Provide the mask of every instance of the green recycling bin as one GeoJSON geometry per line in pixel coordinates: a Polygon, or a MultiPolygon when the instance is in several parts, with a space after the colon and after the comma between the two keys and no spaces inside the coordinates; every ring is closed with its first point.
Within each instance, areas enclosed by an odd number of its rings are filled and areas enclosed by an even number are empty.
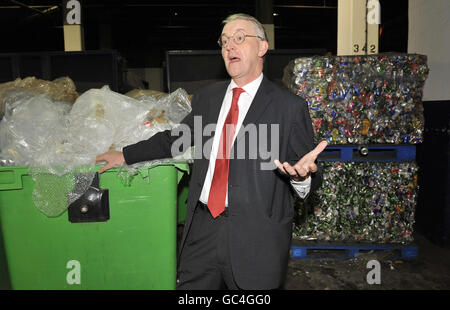
{"type": "Polygon", "coordinates": [[[9,290],[11,289],[9,275],[7,266],[6,261],[6,256],[3,243],[3,238],[0,229],[0,290],[9,290]]]}
{"type": "MultiPolygon", "coordinates": [[[[188,165],[183,163],[166,163],[148,169],[145,173],[146,177],[135,176],[132,180],[130,186],[124,186],[117,176],[117,170],[112,169],[98,176],[99,188],[108,192],[102,198],[101,208],[108,216],[100,215],[98,221],[91,219],[87,222],[75,220],[77,212],[71,214],[71,208],[58,217],[47,217],[34,206],[32,195],[35,184],[27,172],[29,167],[0,167],[0,237],[2,237],[5,254],[8,273],[12,289],[54,289],[58,290],[85,289],[105,290],[110,289],[174,289],[176,284],[176,266],[178,183],[189,170],[188,165]]],[[[84,213],[82,203],[78,215],[84,213]]]]}

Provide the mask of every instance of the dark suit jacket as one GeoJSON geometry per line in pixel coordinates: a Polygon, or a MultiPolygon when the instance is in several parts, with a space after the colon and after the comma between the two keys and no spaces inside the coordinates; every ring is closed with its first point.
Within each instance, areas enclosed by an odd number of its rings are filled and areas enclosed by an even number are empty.
{"type": "MultiPolygon", "coordinates": [[[[261,162],[272,161],[277,158],[265,158],[260,154],[255,158],[248,135],[242,135],[242,129],[234,142],[232,153],[236,148],[237,142],[246,146],[247,154],[244,159],[231,159],[229,169],[228,204],[230,227],[229,244],[233,273],[238,286],[244,289],[272,289],[281,286],[284,282],[289,255],[292,231],[292,222],[294,214],[292,189],[288,178],[275,169],[271,170],[260,170],[261,162]]],[[[287,161],[294,164],[313,148],[313,129],[306,102],[288,91],[279,87],[264,77],[241,127],[254,123],[258,129],[260,124],[267,124],[269,140],[271,136],[270,124],[278,124],[279,136],[279,162],[287,161]]],[[[192,111],[182,122],[190,127],[192,136],[194,132],[194,116],[201,116],[203,125],[217,122],[219,112],[229,81],[214,84],[205,88],[193,96],[192,111]]],[[[124,148],[124,154],[127,164],[154,159],[171,157],[171,144],[180,137],[171,135],[170,130],[156,134],[149,139],[124,148]]],[[[194,159],[188,198],[188,207],[181,248],[181,252],[192,221],[195,208],[199,199],[209,164],[209,158],[194,159]]],[[[321,184],[321,170],[312,176],[311,192],[321,184]]],[[[195,144],[196,153],[201,150],[208,137],[195,144]]],[[[270,142],[266,150],[271,150],[272,146],[270,142]]]]}

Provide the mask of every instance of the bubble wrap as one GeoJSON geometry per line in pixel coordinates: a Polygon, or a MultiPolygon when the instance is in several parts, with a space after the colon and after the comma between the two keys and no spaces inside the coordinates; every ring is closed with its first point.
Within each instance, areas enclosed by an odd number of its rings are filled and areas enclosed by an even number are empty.
{"type": "MultiPolygon", "coordinates": [[[[5,91],[6,95],[5,115],[0,124],[0,166],[29,166],[29,174],[36,184],[33,193],[33,202],[38,209],[48,216],[58,216],[66,210],[69,205],[83,195],[92,182],[95,174],[95,157],[111,149],[121,151],[124,146],[149,138],[158,132],[174,128],[191,110],[190,102],[187,94],[182,88],[162,98],[141,98],[137,100],[112,91],[106,86],[101,89],[91,89],[80,96],[73,105],[54,101],[48,94],[38,94],[22,89],[13,89],[5,91]]],[[[133,176],[137,174],[141,167],[148,168],[171,159],[166,159],[133,165],[132,167],[120,167],[118,177],[128,184],[133,176]]],[[[192,158],[188,152],[185,157],[179,157],[179,162],[192,158]]]]}
{"type": "Polygon", "coordinates": [[[392,143],[396,144],[407,143],[415,144],[423,141],[424,122],[422,100],[424,84],[429,72],[426,56],[411,54],[382,54],[363,56],[319,56],[298,58],[290,62],[284,71],[283,82],[291,91],[307,101],[314,129],[316,142],[326,139],[329,144],[359,144],[392,143]]]}

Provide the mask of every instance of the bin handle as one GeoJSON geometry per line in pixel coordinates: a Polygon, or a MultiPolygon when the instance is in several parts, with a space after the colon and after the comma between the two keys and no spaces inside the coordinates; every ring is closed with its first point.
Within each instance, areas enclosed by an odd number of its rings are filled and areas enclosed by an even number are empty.
{"type": "Polygon", "coordinates": [[[174,165],[177,171],[177,183],[178,185],[185,174],[189,174],[190,172],[189,166],[186,164],[179,164],[175,163],[174,165]]]}
{"type": "Polygon", "coordinates": [[[7,168],[5,168],[0,170],[0,190],[12,190],[21,189],[23,188],[22,179],[23,171],[18,171],[15,169],[7,168]]]}

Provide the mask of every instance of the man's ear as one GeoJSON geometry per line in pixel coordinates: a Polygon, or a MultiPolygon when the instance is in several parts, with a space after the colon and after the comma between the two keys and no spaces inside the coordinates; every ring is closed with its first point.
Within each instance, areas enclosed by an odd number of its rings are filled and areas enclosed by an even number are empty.
{"type": "Polygon", "coordinates": [[[258,55],[259,57],[263,57],[267,52],[269,47],[268,42],[264,40],[260,40],[258,55]]]}

